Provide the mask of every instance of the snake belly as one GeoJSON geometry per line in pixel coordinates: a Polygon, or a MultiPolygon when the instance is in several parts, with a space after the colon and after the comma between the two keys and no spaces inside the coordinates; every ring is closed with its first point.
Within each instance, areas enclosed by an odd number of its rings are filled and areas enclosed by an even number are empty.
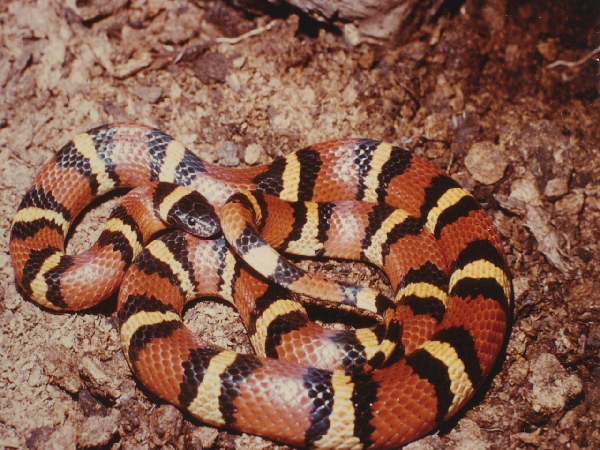
{"type": "MultiPolygon", "coordinates": [[[[470,399],[489,374],[508,334],[511,311],[511,282],[500,237],[475,199],[442,171],[425,160],[390,144],[364,139],[344,139],[313,145],[262,166],[234,170],[203,162],[170,135],[143,125],[121,123],[102,126],[81,134],[64,146],[36,177],[16,213],[11,230],[10,251],[16,279],[24,295],[43,306],[57,310],[79,310],[98,304],[120,285],[118,305],[123,350],[135,374],[148,389],[207,423],[257,435],[299,447],[327,449],[393,449],[428,433],[457,412],[470,399]],[[398,349],[389,351],[376,363],[387,336],[380,328],[341,333],[315,328],[289,292],[266,281],[243,264],[224,239],[202,240],[181,232],[170,233],[142,248],[146,240],[134,213],[123,207],[96,246],[93,264],[64,253],[64,240],[74,219],[95,198],[117,188],[134,187],[158,181],[173,183],[200,192],[220,215],[230,197],[255,191],[254,213],[272,214],[260,195],[273,196],[295,205],[289,220],[279,220],[280,248],[292,251],[308,241],[320,249],[314,256],[349,253],[339,246],[353,245],[351,253],[384,269],[392,281],[402,322],[391,334],[402,333],[398,349]],[[211,345],[191,333],[181,322],[180,312],[186,300],[203,295],[218,295],[230,301],[242,296],[248,302],[238,308],[260,356],[240,354],[211,345]],[[334,216],[350,209],[343,202],[369,203],[352,245],[333,237],[334,216]],[[419,262],[401,270],[397,248],[421,234],[429,235],[415,244],[419,262]],[[419,276],[422,267],[430,265],[445,281],[419,276]],[[337,350],[323,363],[313,355],[334,346],[337,350]],[[90,273],[107,277],[94,285],[90,273]],[[428,323],[426,333],[411,321],[428,323]],[[334,362],[347,356],[348,363],[334,362]]],[[[290,281],[289,270],[282,274],[281,265],[269,260],[273,277],[290,281]]],[[[305,275],[293,272],[290,284],[302,286],[305,275]]],[[[166,194],[162,201],[174,201],[166,194]]]]}

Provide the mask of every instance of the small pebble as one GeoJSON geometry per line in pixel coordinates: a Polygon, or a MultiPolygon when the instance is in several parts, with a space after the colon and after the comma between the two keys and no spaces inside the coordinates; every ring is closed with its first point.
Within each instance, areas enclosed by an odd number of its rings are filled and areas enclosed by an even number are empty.
{"type": "Polygon", "coordinates": [[[234,142],[227,141],[222,144],[218,150],[218,160],[220,165],[228,167],[234,167],[239,165],[240,161],[237,155],[237,147],[234,142]]]}
{"type": "Polygon", "coordinates": [[[495,183],[500,180],[503,176],[508,164],[504,156],[502,148],[490,141],[485,141],[474,143],[469,150],[465,159],[465,165],[474,178],[479,182],[483,184],[488,185],[495,183]]]}
{"type": "Polygon", "coordinates": [[[257,163],[261,154],[263,153],[264,149],[260,144],[254,143],[247,146],[244,153],[244,159],[245,163],[249,165],[253,165],[257,163]]]}

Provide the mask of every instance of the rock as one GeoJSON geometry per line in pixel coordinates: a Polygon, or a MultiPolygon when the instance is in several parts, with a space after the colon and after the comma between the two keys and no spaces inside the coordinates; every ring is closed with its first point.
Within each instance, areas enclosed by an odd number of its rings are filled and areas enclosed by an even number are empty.
{"type": "Polygon", "coordinates": [[[529,380],[532,385],[532,389],[530,393],[530,404],[535,412],[544,416],[548,416],[564,410],[568,402],[581,394],[583,387],[582,381],[576,375],[572,375],[567,372],[554,355],[548,353],[544,353],[531,363],[530,368],[529,380]]]}
{"type": "Polygon", "coordinates": [[[111,414],[105,417],[97,416],[89,416],[82,424],[80,432],[78,436],[78,447],[83,448],[98,448],[102,446],[106,446],[117,432],[120,413],[116,410],[112,410],[111,414]]]}
{"type": "Polygon", "coordinates": [[[465,165],[474,178],[479,182],[487,185],[494,184],[502,178],[507,167],[508,163],[504,155],[504,151],[502,147],[497,145],[490,141],[484,141],[482,142],[474,143],[468,152],[465,159],[465,165]]]}
{"type": "Polygon", "coordinates": [[[78,362],[76,358],[72,353],[67,351],[59,346],[53,346],[42,352],[43,357],[42,362],[43,370],[46,375],[51,378],[53,383],[71,394],[78,393],[83,387],[83,383],[77,370],[78,362]]]}
{"type": "Polygon", "coordinates": [[[218,152],[219,164],[223,166],[229,167],[233,167],[238,166],[240,162],[237,153],[237,147],[234,143],[230,141],[226,141],[219,147],[218,152]]]}
{"type": "Polygon", "coordinates": [[[110,376],[104,370],[108,366],[102,366],[96,363],[92,358],[86,356],[82,358],[80,368],[80,375],[85,380],[85,384],[93,395],[101,398],[112,399],[120,398],[121,394],[119,387],[120,381],[110,376]]]}
{"type": "Polygon", "coordinates": [[[538,191],[552,198],[564,195],[568,192],[568,185],[573,169],[570,153],[569,139],[565,136],[555,122],[546,120],[533,121],[523,128],[512,135],[507,140],[507,146],[512,150],[516,150],[521,156],[523,166],[533,175],[538,191]]]}
{"type": "Polygon", "coordinates": [[[223,83],[225,82],[227,77],[232,69],[232,65],[229,59],[223,54],[216,52],[211,52],[194,62],[194,74],[201,82],[207,84],[212,82],[223,83]]]}
{"type": "Polygon", "coordinates": [[[436,113],[426,116],[424,123],[424,137],[430,140],[444,142],[449,142],[449,129],[447,121],[443,114],[434,114],[436,113]]]}
{"type": "Polygon", "coordinates": [[[47,427],[39,428],[32,432],[27,439],[27,448],[38,450],[53,449],[76,450],[77,436],[78,431],[77,426],[70,421],[67,421],[64,425],[51,432],[47,427]]]}
{"type": "Polygon", "coordinates": [[[182,433],[183,421],[183,413],[175,407],[171,405],[161,405],[153,412],[150,419],[152,426],[151,428],[154,434],[153,438],[155,445],[163,447],[166,443],[176,441],[178,436],[182,433]]]}
{"type": "Polygon", "coordinates": [[[261,154],[263,154],[264,150],[260,144],[254,143],[248,145],[245,150],[244,155],[244,162],[249,165],[253,165],[257,163],[261,154]]]}
{"type": "Polygon", "coordinates": [[[563,196],[567,194],[569,190],[568,183],[566,179],[557,178],[548,181],[544,190],[544,195],[551,199],[555,199],[563,196]]]}

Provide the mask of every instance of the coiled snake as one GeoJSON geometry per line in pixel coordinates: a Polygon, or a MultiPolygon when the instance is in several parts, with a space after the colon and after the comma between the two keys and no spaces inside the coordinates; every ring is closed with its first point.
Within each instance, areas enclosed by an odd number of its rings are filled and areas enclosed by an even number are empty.
{"type": "Polygon", "coordinates": [[[208,424],[235,429],[299,447],[328,449],[395,448],[423,435],[457,412],[487,377],[503,345],[510,318],[511,284],[500,239],[486,214],[470,194],[434,165],[390,144],[363,139],[345,139],[318,144],[290,154],[267,165],[235,170],[205,163],[166,133],[137,124],[114,124],[96,128],[73,138],[40,172],[19,206],[11,230],[10,251],[16,276],[24,294],[45,307],[58,310],[77,310],[92,307],[119,288],[118,307],[123,351],[137,377],[149,390],[208,424]],[[202,341],[182,324],[180,313],[187,300],[214,295],[235,303],[258,355],[237,354],[202,341]],[[371,263],[385,271],[395,295],[393,302],[372,289],[333,281],[303,271],[272,249],[307,256],[350,259],[371,263]],[[63,242],[73,220],[95,198],[117,187],[136,187],[113,212],[95,246],[81,255],[65,255],[63,242]],[[368,309],[382,315],[382,323],[370,328],[340,331],[323,328],[310,321],[298,293],[368,309]],[[144,246],[152,235],[168,226],[165,221],[183,229],[168,233],[144,246]]]}

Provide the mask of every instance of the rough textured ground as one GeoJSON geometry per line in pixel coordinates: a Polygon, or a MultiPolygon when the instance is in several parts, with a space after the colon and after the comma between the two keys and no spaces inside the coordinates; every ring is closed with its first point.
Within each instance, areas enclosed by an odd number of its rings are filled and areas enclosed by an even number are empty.
{"type": "MultiPolygon", "coordinates": [[[[294,16],[250,16],[217,2],[137,0],[86,1],[16,0],[0,4],[0,183],[1,229],[0,277],[0,448],[58,448],[143,449],[156,448],[261,449],[282,448],[259,438],[222,432],[203,426],[151,397],[133,380],[118,344],[113,303],[79,314],[53,314],[22,298],[16,290],[7,247],[10,222],[22,196],[42,164],[76,133],[106,122],[132,120],[154,125],[172,134],[206,159],[232,165],[257,164],[318,141],[352,134],[383,139],[408,147],[449,171],[485,205],[503,237],[514,279],[515,321],[504,360],[490,382],[464,413],[434,434],[406,447],[412,450],[455,449],[600,449],[600,183],[600,53],[586,57],[600,45],[599,3],[508,0],[449,2],[431,26],[424,27],[405,43],[392,46],[352,45],[343,35],[294,16]],[[224,40],[268,25],[262,32],[237,42],[224,40]],[[551,64],[559,59],[577,64],[551,64]]],[[[190,325],[220,345],[248,352],[248,343],[232,309],[218,303],[197,304],[185,313],[190,325]]],[[[85,216],[69,244],[70,251],[79,252],[96,236],[109,210],[106,204],[85,216]]]]}

